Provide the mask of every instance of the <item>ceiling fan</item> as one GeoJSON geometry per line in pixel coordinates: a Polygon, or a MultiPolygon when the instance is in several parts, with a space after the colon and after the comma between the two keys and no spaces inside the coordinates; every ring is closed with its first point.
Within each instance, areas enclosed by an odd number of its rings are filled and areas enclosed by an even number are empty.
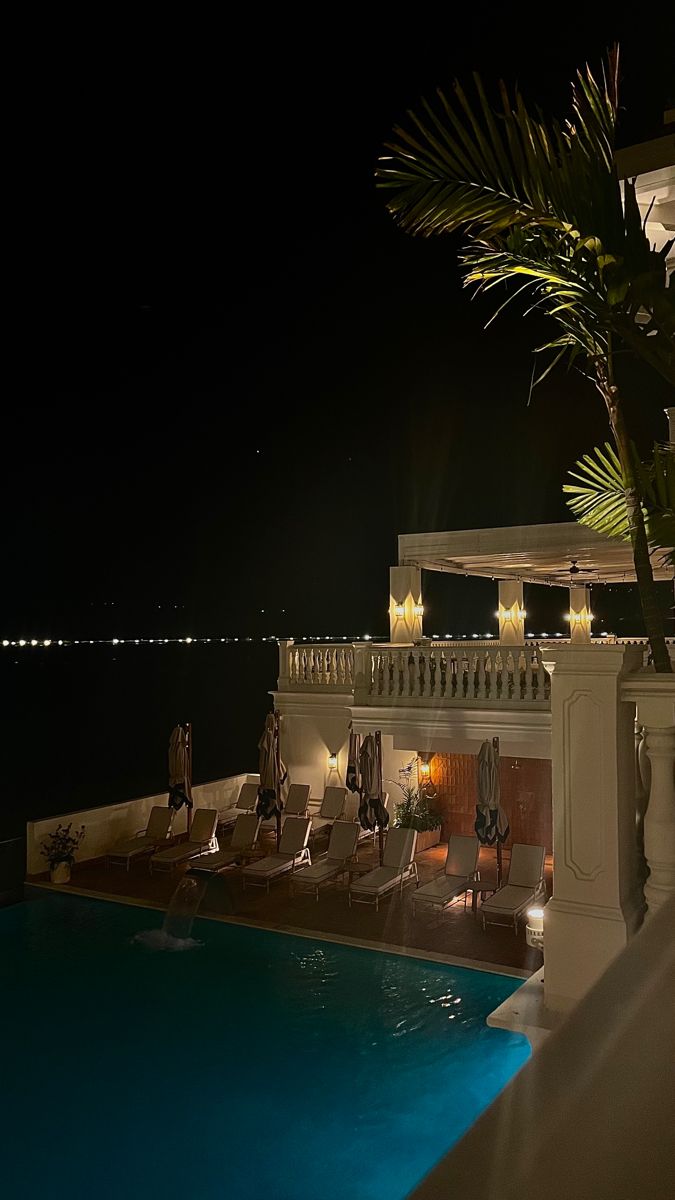
{"type": "Polygon", "coordinates": [[[580,568],[577,564],[578,560],[574,559],[570,559],[571,565],[568,572],[570,576],[575,576],[579,574],[584,574],[597,573],[595,568],[580,568]]]}

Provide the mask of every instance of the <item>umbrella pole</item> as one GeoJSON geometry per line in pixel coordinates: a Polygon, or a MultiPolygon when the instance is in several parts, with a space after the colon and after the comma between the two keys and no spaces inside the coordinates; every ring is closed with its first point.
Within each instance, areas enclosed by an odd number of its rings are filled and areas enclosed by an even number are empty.
{"type": "Polygon", "coordinates": [[[383,866],[384,848],[384,834],[381,817],[382,795],[383,786],[382,775],[382,762],[381,731],[375,731],[375,741],[377,753],[378,773],[378,788],[380,804],[380,814],[378,820],[379,864],[383,866]]]}
{"type": "MultiPolygon", "coordinates": [[[[497,836],[496,847],[497,871],[497,879],[498,887],[501,887],[502,883],[503,864],[502,863],[502,844],[497,836]]],[[[495,764],[498,780],[499,778],[499,737],[495,736],[492,740],[493,749],[495,754],[495,764]]]]}
{"type": "Polygon", "coordinates": [[[275,757],[276,763],[275,779],[276,799],[276,847],[278,853],[281,839],[281,788],[280,773],[281,769],[280,748],[280,732],[279,713],[275,710],[274,717],[275,757]]]}

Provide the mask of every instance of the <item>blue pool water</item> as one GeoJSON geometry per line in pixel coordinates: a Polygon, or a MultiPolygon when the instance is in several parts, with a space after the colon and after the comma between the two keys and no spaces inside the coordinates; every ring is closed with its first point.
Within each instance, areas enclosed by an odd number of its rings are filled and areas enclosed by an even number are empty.
{"type": "Polygon", "coordinates": [[[132,940],[137,932],[162,925],[159,912],[52,894],[0,911],[3,975],[1,988],[3,1193],[10,1200],[144,1197],[249,1200],[397,1200],[405,1196],[478,1116],[530,1054],[525,1038],[485,1027],[485,1016],[520,985],[518,979],[210,921],[196,921],[193,933],[203,945],[185,953],[154,952],[132,940]]]}

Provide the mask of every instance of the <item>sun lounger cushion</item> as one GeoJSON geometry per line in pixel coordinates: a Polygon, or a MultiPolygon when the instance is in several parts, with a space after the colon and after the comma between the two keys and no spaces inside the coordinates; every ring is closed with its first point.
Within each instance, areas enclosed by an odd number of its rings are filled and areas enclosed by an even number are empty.
{"type": "Polygon", "coordinates": [[[351,892],[366,892],[372,894],[378,894],[399,882],[401,873],[398,868],[384,866],[376,868],[351,885],[351,892]]]}
{"type": "Polygon", "coordinates": [[[483,903],[481,911],[510,916],[519,911],[533,900],[535,889],[531,887],[521,887],[508,884],[492,896],[487,898],[483,903]]]}
{"type": "Polygon", "coordinates": [[[444,904],[463,892],[466,888],[469,881],[466,876],[450,876],[442,873],[417,890],[412,897],[414,901],[422,901],[434,904],[444,904]]]}

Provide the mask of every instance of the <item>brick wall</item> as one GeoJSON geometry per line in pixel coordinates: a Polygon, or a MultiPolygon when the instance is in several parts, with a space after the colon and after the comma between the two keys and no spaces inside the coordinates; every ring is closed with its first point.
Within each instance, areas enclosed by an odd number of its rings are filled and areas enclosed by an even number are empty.
{"type": "MultiPolygon", "coordinates": [[[[506,843],[508,848],[513,842],[544,845],[548,853],[552,852],[552,809],[551,764],[549,760],[500,757],[501,803],[509,819],[511,834],[506,843]]],[[[442,839],[446,840],[450,833],[469,835],[474,832],[475,808],[477,801],[477,757],[472,755],[436,754],[431,761],[431,776],[437,795],[434,803],[443,817],[442,839]]]]}

